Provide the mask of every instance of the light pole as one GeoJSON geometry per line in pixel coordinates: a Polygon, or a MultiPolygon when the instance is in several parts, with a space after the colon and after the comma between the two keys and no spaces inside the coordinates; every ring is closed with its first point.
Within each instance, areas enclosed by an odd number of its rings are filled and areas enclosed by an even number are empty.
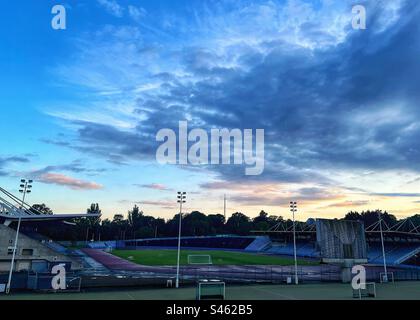
{"type": "Polygon", "coordinates": [[[388,276],[386,262],[385,249],[384,245],[384,241],[382,225],[382,219],[381,212],[378,212],[379,224],[381,238],[382,250],[383,257],[384,271],[384,276],[382,280],[384,282],[388,282],[388,276]]]}
{"type": "MultiPolygon", "coordinates": [[[[11,284],[16,254],[18,241],[21,223],[21,215],[19,215],[18,224],[16,231],[16,233],[13,251],[12,256],[11,264],[10,268],[8,281],[6,289],[6,294],[9,294],[11,289],[11,284]]],[[[29,180],[21,179],[21,182],[19,192],[23,194],[22,199],[21,209],[24,210],[25,199],[27,194],[31,193],[32,185],[33,181],[29,180]]]]}
{"type": "Polygon", "coordinates": [[[181,243],[182,223],[182,208],[184,203],[186,203],[186,192],[178,192],[178,201],[176,201],[180,204],[179,221],[179,229],[178,244],[178,248],[177,267],[176,286],[176,288],[179,288],[179,283],[180,267],[180,263],[181,243]]]}
{"type": "Polygon", "coordinates": [[[298,269],[297,258],[296,239],[296,231],[295,216],[295,212],[297,212],[297,203],[295,202],[290,202],[290,209],[292,213],[293,217],[293,234],[294,250],[294,254],[295,272],[295,283],[297,286],[299,282],[298,279],[298,269]]]}

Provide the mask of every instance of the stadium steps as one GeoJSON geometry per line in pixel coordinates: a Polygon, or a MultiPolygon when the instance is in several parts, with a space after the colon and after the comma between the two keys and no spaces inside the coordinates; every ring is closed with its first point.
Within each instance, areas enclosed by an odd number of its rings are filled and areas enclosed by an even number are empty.
{"type": "Polygon", "coordinates": [[[245,247],[245,251],[256,252],[260,252],[266,250],[269,246],[270,248],[272,243],[270,237],[266,236],[259,236],[261,237],[257,237],[246,249],[245,247]]]}
{"type": "Polygon", "coordinates": [[[27,232],[23,231],[22,233],[29,237],[30,238],[38,241],[45,246],[54,251],[61,254],[65,255],[69,255],[70,251],[65,247],[49,238],[42,235],[36,232],[27,232]]]}
{"type": "Polygon", "coordinates": [[[80,257],[81,257],[84,263],[84,265],[85,269],[90,268],[88,269],[92,269],[96,272],[107,272],[110,270],[107,268],[102,264],[97,261],[87,254],[81,250],[75,250],[76,254],[80,257]]]}
{"type": "MultiPolygon", "coordinates": [[[[280,255],[294,256],[294,247],[293,243],[282,244],[276,243],[278,244],[273,244],[271,248],[265,252],[269,254],[280,255]]],[[[297,255],[300,257],[314,258],[318,258],[319,254],[311,243],[298,243],[297,246],[297,255]]]]}
{"type": "MultiPolygon", "coordinates": [[[[385,245],[386,250],[385,255],[387,263],[391,265],[399,265],[403,263],[414,255],[420,252],[420,246],[416,245],[408,245],[403,246],[403,245],[394,246],[389,249],[389,246],[385,245]]],[[[369,248],[368,254],[369,262],[373,264],[383,264],[383,258],[381,246],[372,246],[374,247],[369,248]]]]}
{"type": "Polygon", "coordinates": [[[398,264],[402,264],[406,261],[408,260],[415,255],[419,253],[420,253],[420,247],[417,248],[404,256],[400,258],[397,262],[398,264]]]}
{"type": "Polygon", "coordinates": [[[101,242],[93,242],[88,244],[87,247],[93,249],[114,249],[118,246],[117,245],[116,241],[103,241],[101,242]]]}

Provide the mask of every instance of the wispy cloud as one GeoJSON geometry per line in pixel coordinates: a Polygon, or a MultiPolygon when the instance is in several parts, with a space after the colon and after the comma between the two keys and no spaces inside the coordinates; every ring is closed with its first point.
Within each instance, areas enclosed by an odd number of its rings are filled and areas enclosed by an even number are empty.
{"type": "Polygon", "coordinates": [[[138,7],[131,5],[129,5],[128,8],[128,13],[131,19],[132,18],[134,21],[138,22],[147,14],[146,10],[144,8],[138,7]]]}
{"type": "Polygon", "coordinates": [[[324,208],[348,208],[364,206],[368,205],[371,202],[368,200],[355,200],[353,201],[345,201],[331,204],[327,206],[323,207],[324,208]]]}
{"type": "Polygon", "coordinates": [[[135,184],[135,186],[142,188],[157,190],[164,191],[169,191],[173,190],[172,188],[168,188],[168,187],[162,184],[154,183],[150,184],[135,184]]]}
{"type": "Polygon", "coordinates": [[[371,195],[385,197],[420,197],[420,193],[407,193],[397,192],[395,193],[371,193],[371,195]]]}
{"type": "Polygon", "coordinates": [[[9,156],[7,157],[0,157],[0,176],[8,176],[10,175],[10,171],[6,170],[7,165],[15,163],[29,163],[30,161],[29,157],[17,156],[9,156]]]}
{"type": "MultiPolygon", "coordinates": [[[[88,89],[95,98],[95,108],[89,108],[92,102],[81,102],[81,107],[48,114],[64,120],[73,126],[77,137],[71,147],[84,152],[92,152],[116,163],[125,163],[129,160],[154,161],[156,146],[154,138],[159,128],[176,128],[179,120],[189,119],[192,127],[262,128],[266,129],[266,169],[264,174],[252,181],[243,176],[243,169],[232,166],[217,166],[208,168],[221,182],[204,183],[201,187],[207,190],[227,190],[233,186],[237,202],[245,203],[280,203],[292,195],[304,201],[342,200],[347,180],[336,172],[368,172],[373,178],[388,171],[420,172],[419,157],[420,112],[418,106],[420,96],[416,84],[420,82],[420,63],[417,58],[420,41],[418,37],[420,10],[416,0],[397,1],[392,4],[385,1],[365,1],[370,16],[368,30],[356,31],[351,29],[351,1],[295,1],[269,1],[244,2],[236,1],[207,2],[193,7],[193,18],[167,12],[160,16],[143,15],[141,25],[128,18],[126,24],[101,26],[96,31],[83,35],[77,42],[73,57],[55,69],[56,78],[79,89],[88,89]],[[272,189],[269,196],[251,194],[250,190],[263,190],[264,186],[272,189]],[[289,190],[277,186],[284,183],[302,184],[289,190]],[[393,62],[402,59],[408,62],[395,69],[393,62]],[[339,191],[333,185],[341,185],[339,191]]],[[[117,16],[124,14],[124,8],[110,0],[102,0],[103,5],[113,9],[117,16]]],[[[411,193],[370,194],[374,196],[408,197],[411,193]]],[[[138,10],[127,8],[133,19],[140,16],[138,10]]]]}
{"type": "Polygon", "coordinates": [[[75,190],[98,190],[103,189],[103,186],[94,182],[85,181],[61,174],[57,173],[46,173],[40,175],[37,179],[37,181],[48,184],[53,184],[68,187],[75,190]]]}
{"type": "Polygon", "coordinates": [[[136,204],[141,206],[144,205],[162,208],[163,209],[173,209],[177,207],[175,203],[173,201],[165,200],[153,200],[135,201],[125,200],[121,200],[118,202],[125,204],[136,204]]]}
{"type": "Polygon", "coordinates": [[[124,8],[115,0],[98,0],[96,1],[108,11],[106,12],[108,12],[113,15],[120,18],[122,17],[124,12],[124,8]]]}

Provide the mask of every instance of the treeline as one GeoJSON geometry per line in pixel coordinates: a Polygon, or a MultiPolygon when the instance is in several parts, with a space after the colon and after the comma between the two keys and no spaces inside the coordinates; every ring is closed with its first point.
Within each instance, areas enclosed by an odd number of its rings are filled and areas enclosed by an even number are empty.
{"type": "MultiPolygon", "coordinates": [[[[391,227],[404,219],[397,219],[394,215],[390,214],[386,211],[378,210],[374,210],[372,211],[368,210],[360,213],[352,211],[346,214],[344,218],[346,220],[353,220],[360,221],[364,222],[365,227],[371,226],[373,224],[379,221],[379,215],[384,223],[384,227],[391,227]]],[[[420,215],[417,214],[409,217],[414,226],[420,226],[420,215]]]]}
{"type": "MultiPolygon", "coordinates": [[[[147,215],[137,206],[128,212],[126,219],[123,215],[115,215],[112,219],[90,218],[78,219],[69,224],[61,223],[43,223],[37,224],[37,231],[44,235],[56,240],[81,241],[102,241],[168,237],[178,237],[179,219],[179,214],[174,215],[172,219],[166,220],[147,215]]],[[[292,220],[284,220],[282,216],[270,215],[263,210],[256,218],[251,218],[240,212],[233,213],[226,221],[222,214],[211,214],[207,215],[197,211],[182,215],[182,236],[206,236],[226,234],[247,236],[252,235],[251,231],[265,231],[280,223],[285,223],[290,227],[292,220]]],[[[390,227],[399,221],[394,215],[378,210],[372,211],[348,212],[343,219],[363,221],[366,227],[378,221],[380,215],[385,223],[390,227]]],[[[86,213],[101,213],[98,203],[92,205],[86,213]]],[[[420,225],[420,214],[412,217],[416,225],[420,225]]],[[[44,205],[40,205],[46,214],[51,214],[50,210],[44,205]]]]}
{"type": "MultiPolygon", "coordinates": [[[[179,221],[179,214],[174,215],[172,219],[167,220],[147,215],[136,205],[134,208],[128,212],[127,219],[122,215],[116,215],[111,219],[104,219],[86,218],[74,220],[71,225],[62,223],[58,224],[43,223],[37,225],[37,231],[55,240],[82,241],[103,241],[166,237],[174,237],[178,236],[179,221]]],[[[262,210],[257,217],[252,219],[240,212],[233,213],[226,221],[224,216],[220,214],[211,214],[207,215],[197,211],[182,215],[182,236],[205,236],[225,234],[240,235],[250,235],[252,230],[267,230],[280,222],[284,221],[282,217],[271,215],[262,210]]],[[[98,205],[94,204],[86,211],[89,213],[101,213],[98,205]]]]}

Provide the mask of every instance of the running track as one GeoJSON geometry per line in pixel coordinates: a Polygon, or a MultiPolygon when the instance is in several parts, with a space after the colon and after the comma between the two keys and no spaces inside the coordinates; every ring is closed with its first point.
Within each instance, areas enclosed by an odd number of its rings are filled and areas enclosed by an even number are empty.
{"type": "MultiPolygon", "coordinates": [[[[189,266],[187,267],[181,267],[181,274],[183,277],[196,278],[217,278],[254,281],[264,281],[271,280],[284,281],[286,277],[292,275],[294,271],[293,266],[200,266],[189,266]]],[[[123,259],[98,249],[82,249],[83,252],[113,272],[138,272],[152,274],[159,276],[171,276],[175,274],[176,268],[172,266],[148,266],[138,265],[132,262],[123,259]]],[[[331,266],[319,265],[315,266],[303,266],[299,267],[300,273],[306,280],[318,280],[320,276],[328,280],[336,281],[339,280],[339,268],[331,266]]]]}

